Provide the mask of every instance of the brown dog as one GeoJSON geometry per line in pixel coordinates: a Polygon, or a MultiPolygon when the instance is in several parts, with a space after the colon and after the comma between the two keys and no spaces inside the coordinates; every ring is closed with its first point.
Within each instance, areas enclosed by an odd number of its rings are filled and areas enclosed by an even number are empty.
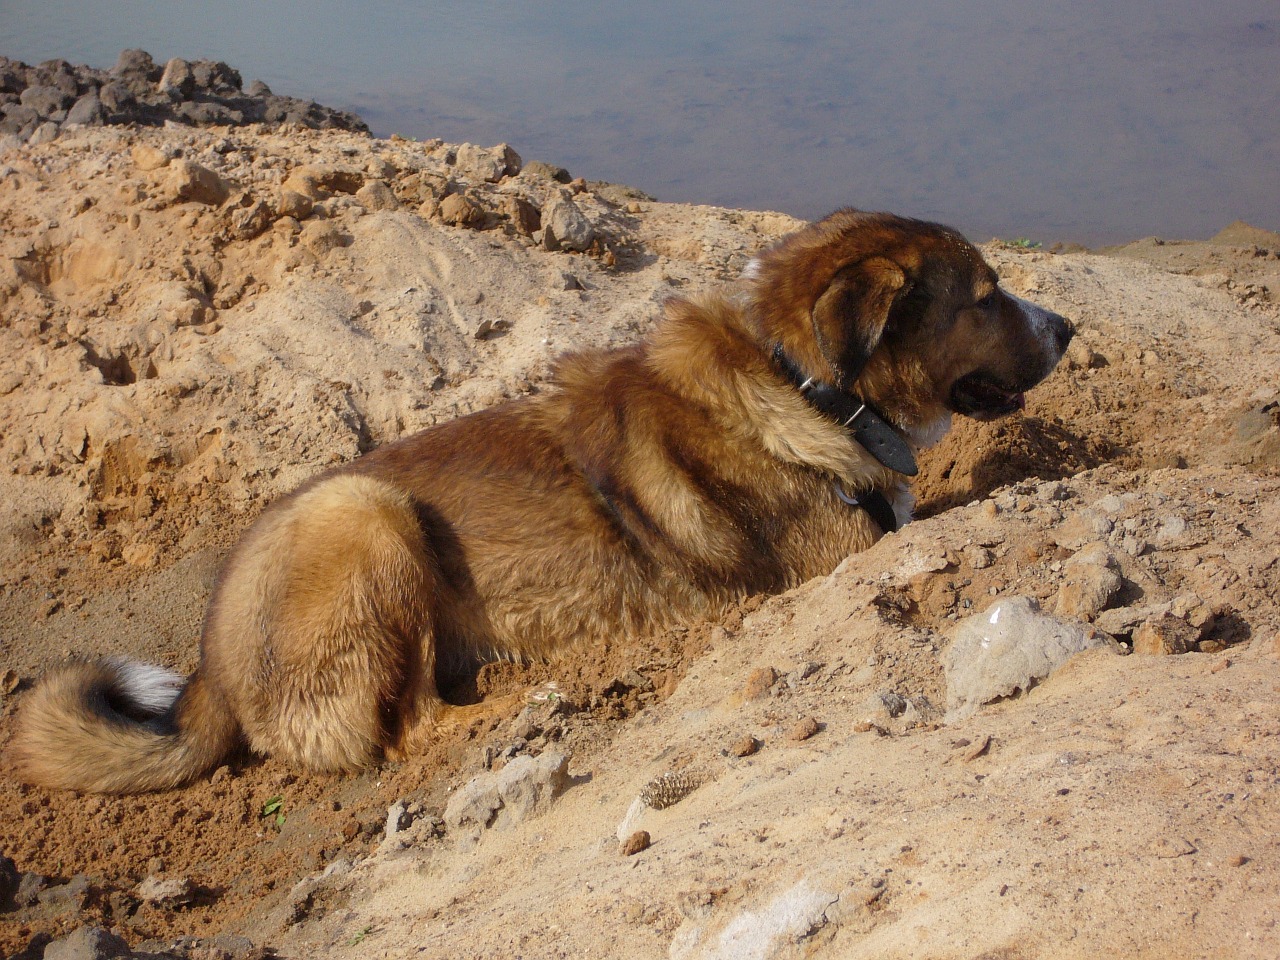
{"type": "Polygon", "coordinates": [[[915,473],[913,451],[940,437],[954,412],[988,419],[1021,408],[1022,394],[1052,371],[1072,335],[1066,320],[999,290],[996,275],[973,246],[948,228],[886,215],[840,211],[763,251],[746,270],[745,292],[670,302],[649,339],[625,349],[569,355],[559,362],[553,389],[407,437],[314,479],[267,510],[228,558],[206,614],[200,667],[185,683],[168,671],[118,659],[57,669],[26,698],[12,755],[19,773],[33,783],[105,793],[173,788],[214,767],[239,743],[314,770],[349,770],[421,749],[450,708],[437,694],[437,675],[490,658],[539,658],[719,610],[735,596],[787,588],[830,569],[906,519],[911,505],[902,475],[915,473]]]}

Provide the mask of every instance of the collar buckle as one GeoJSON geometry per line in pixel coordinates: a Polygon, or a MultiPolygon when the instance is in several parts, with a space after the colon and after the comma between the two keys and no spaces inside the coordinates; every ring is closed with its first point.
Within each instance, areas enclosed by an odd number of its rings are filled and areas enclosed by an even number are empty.
{"type": "Polygon", "coordinates": [[[772,351],[773,360],[781,373],[796,389],[811,407],[849,431],[853,439],[883,466],[907,476],[915,476],[918,470],[913,451],[907,441],[866,401],[812,376],[806,376],[788,356],[779,342],[772,351]]]}
{"type": "Polygon", "coordinates": [[[852,426],[857,419],[867,410],[867,404],[863,401],[856,411],[846,420],[842,424],[845,428],[852,426]]]}

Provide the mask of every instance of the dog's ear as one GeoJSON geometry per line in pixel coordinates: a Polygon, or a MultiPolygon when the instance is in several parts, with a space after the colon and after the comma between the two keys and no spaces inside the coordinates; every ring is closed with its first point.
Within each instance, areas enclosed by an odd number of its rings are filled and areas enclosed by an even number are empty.
{"type": "Polygon", "coordinates": [[[847,388],[856,380],[880,341],[896,300],[908,288],[908,277],[899,265],[884,257],[871,257],[840,268],[814,306],[812,319],[817,345],[837,376],[837,386],[847,388]]]}

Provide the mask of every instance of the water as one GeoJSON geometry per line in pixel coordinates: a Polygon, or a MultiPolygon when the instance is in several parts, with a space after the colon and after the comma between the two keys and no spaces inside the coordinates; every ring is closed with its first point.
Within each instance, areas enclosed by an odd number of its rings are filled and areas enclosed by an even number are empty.
{"type": "Polygon", "coordinates": [[[563,164],[576,175],[628,183],[663,199],[781,210],[810,219],[844,204],[892,211],[950,222],[979,240],[994,236],[1101,243],[1148,235],[1204,238],[1236,218],[1280,230],[1280,9],[1274,0],[1128,0],[1029,4],[1022,0],[812,0],[804,5],[762,0],[613,3],[600,0],[453,2],[406,0],[281,2],[0,0],[0,53],[32,63],[55,57],[109,68],[124,47],[141,47],[157,58],[218,58],[281,92],[356,111],[380,134],[512,145],[524,156],[563,164]]]}

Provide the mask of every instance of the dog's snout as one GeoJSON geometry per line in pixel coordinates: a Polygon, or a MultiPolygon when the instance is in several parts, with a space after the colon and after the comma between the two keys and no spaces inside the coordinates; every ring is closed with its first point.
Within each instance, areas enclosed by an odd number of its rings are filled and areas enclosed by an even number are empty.
{"type": "Polygon", "coordinates": [[[1049,319],[1050,330],[1060,353],[1064,353],[1075,334],[1075,328],[1069,320],[1057,314],[1051,313],[1049,319]]]}

